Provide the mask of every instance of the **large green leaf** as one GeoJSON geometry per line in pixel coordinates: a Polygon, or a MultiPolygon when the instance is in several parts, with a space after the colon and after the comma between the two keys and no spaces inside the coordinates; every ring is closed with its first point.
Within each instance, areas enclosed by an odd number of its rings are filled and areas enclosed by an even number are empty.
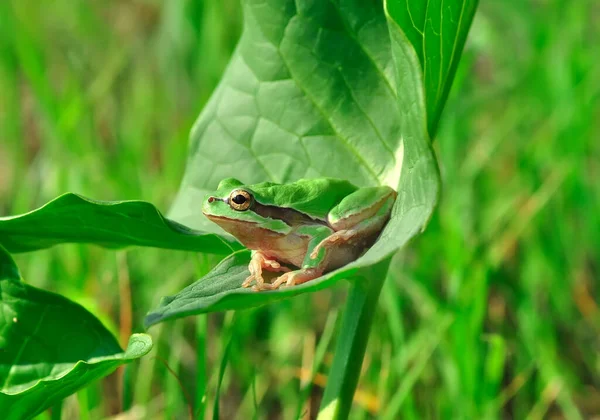
{"type": "Polygon", "coordinates": [[[222,178],[236,176],[246,183],[266,181],[285,182],[305,177],[330,176],[348,179],[358,185],[388,184],[397,188],[402,164],[402,139],[407,128],[403,115],[411,108],[419,106],[424,126],[428,108],[430,126],[435,127],[441,112],[478,0],[446,0],[418,1],[388,0],[385,5],[394,24],[390,27],[379,1],[335,0],[322,2],[311,0],[244,0],[244,31],[237,49],[218,87],[193,128],[187,168],[177,200],[170,214],[174,219],[188,226],[214,231],[211,223],[198,216],[198,205],[207,191],[213,190],[222,178]],[[393,60],[392,39],[400,31],[409,35],[401,41],[417,55],[426,66],[425,76],[418,58],[393,60]],[[402,75],[398,85],[398,71],[407,66],[420,75],[402,75]],[[418,25],[411,21],[410,16],[421,17],[418,25]],[[427,91],[427,109],[422,97],[427,91]],[[405,89],[420,90],[406,94],[405,89]],[[436,29],[443,22],[443,32],[436,29]]]}
{"type": "Polygon", "coordinates": [[[227,254],[241,247],[238,243],[217,235],[193,230],[166,218],[150,203],[139,201],[118,201],[112,202],[91,200],[75,194],[64,194],[40,208],[22,215],[7,217],[0,217],[0,244],[13,253],[30,251],[50,247],[57,244],[71,242],[92,243],[108,247],[118,248],[133,245],[196,251],[219,254],[227,254]]]}
{"type": "MultiPolygon", "coordinates": [[[[246,183],[268,180],[284,182],[304,177],[329,176],[344,178],[362,186],[386,184],[398,189],[398,197],[389,222],[376,244],[360,259],[342,268],[303,285],[271,292],[258,293],[239,288],[247,274],[248,253],[232,255],[204,278],[163,302],[146,320],[149,325],[168,319],[202,312],[249,307],[330,286],[342,278],[351,278],[360,268],[373,265],[391,255],[425,227],[437,202],[439,177],[427,130],[424,81],[417,51],[404,32],[406,23],[394,13],[386,14],[378,1],[270,1],[246,0],[244,4],[245,24],[243,36],[222,81],[193,129],[188,166],[178,198],[171,212],[173,219],[198,228],[208,229],[206,220],[197,216],[197,204],[222,178],[234,175],[246,183]]],[[[451,42],[440,43],[441,52],[452,46],[457,51],[450,62],[455,63],[464,42],[463,32],[455,31],[451,42]]],[[[445,60],[439,60],[438,70],[448,85],[452,78],[445,60]]],[[[468,7],[470,11],[476,2],[455,1],[444,6],[454,9],[468,7]]],[[[437,94],[428,99],[441,109],[445,97],[437,94]]],[[[472,12],[457,27],[470,26],[472,12]]],[[[398,10],[407,3],[388,1],[398,10]]]]}
{"type": "Polygon", "coordinates": [[[152,347],[151,337],[144,334],[133,335],[125,352],[121,349],[116,340],[97,318],[79,305],[61,296],[32,287],[22,282],[17,268],[9,254],[0,246],[0,303],[1,307],[0,328],[0,410],[3,419],[14,419],[31,418],[93,381],[107,375],[120,365],[127,363],[146,354],[152,347]]]}
{"type": "Polygon", "coordinates": [[[265,181],[286,182],[308,177],[329,176],[346,179],[360,186],[384,184],[398,186],[403,157],[402,138],[404,129],[400,120],[403,104],[398,101],[396,76],[391,53],[391,41],[381,3],[376,1],[244,0],[244,30],[238,46],[220,83],[192,130],[188,164],[180,192],[170,215],[183,224],[203,230],[212,229],[212,223],[198,216],[198,205],[207,191],[213,190],[222,178],[236,176],[246,184],[265,181]]]}

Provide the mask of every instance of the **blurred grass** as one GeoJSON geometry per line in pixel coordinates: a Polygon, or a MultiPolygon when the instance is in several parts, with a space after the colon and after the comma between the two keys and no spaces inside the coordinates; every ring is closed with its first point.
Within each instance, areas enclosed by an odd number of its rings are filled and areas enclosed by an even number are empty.
{"type": "MultiPolygon", "coordinates": [[[[557,0],[481,2],[436,141],[444,183],[442,202],[429,228],[404,254],[397,257],[383,292],[365,362],[352,418],[540,418],[553,416],[575,418],[600,415],[600,287],[600,65],[596,43],[600,36],[600,8],[597,2],[557,0]]],[[[145,199],[167,210],[183,173],[189,129],[217,82],[241,30],[239,3],[233,0],[169,1],[6,0],[0,3],[0,214],[23,213],[69,190],[99,199],[145,199]]],[[[221,418],[287,418],[316,413],[335,339],[336,312],[344,295],[338,289],[236,314],[216,314],[164,324],[150,331],[158,343],[152,353],[141,361],[64,401],[64,418],[102,418],[118,414],[125,407],[130,418],[183,418],[199,407],[211,416],[222,362],[226,363],[220,390],[221,418]]],[[[112,252],[95,247],[65,246],[16,257],[26,279],[34,285],[62,293],[92,309],[121,339],[141,329],[143,315],[164,295],[173,293],[206,271],[216,262],[204,256],[147,249],[112,252]]]]}

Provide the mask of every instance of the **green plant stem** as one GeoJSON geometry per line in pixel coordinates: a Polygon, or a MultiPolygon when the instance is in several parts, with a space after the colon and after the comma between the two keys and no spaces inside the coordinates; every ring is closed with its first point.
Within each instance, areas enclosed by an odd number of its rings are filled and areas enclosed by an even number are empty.
{"type": "Polygon", "coordinates": [[[89,411],[89,400],[88,387],[82,389],[77,393],[77,397],[79,405],[79,418],[82,420],[90,420],[89,411]]]}
{"type": "Polygon", "coordinates": [[[203,419],[205,415],[206,382],[207,378],[206,371],[206,348],[207,342],[206,338],[208,323],[207,315],[200,315],[196,321],[196,339],[197,349],[196,354],[197,358],[196,387],[195,408],[194,406],[195,418],[199,419],[203,419]]]}
{"type": "Polygon", "coordinates": [[[53,405],[50,411],[51,415],[50,419],[53,420],[61,420],[62,418],[62,414],[63,400],[60,400],[60,401],[53,405]]]}
{"type": "Polygon", "coordinates": [[[319,419],[347,419],[351,408],[355,390],[359,379],[364,355],[370,332],[375,310],[382,287],[384,283],[391,257],[373,266],[360,270],[350,289],[343,318],[333,363],[319,413],[319,419]]]}

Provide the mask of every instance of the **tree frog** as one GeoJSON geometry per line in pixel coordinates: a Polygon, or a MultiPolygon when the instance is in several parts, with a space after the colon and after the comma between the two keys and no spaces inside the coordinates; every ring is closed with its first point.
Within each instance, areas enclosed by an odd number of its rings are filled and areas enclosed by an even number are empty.
{"type": "Polygon", "coordinates": [[[235,237],[244,245],[253,251],[249,267],[250,274],[241,286],[250,287],[254,281],[253,291],[275,290],[284,284],[288,286],[297,285],[317,278],[358,258],[372,245],[389,219],[397,193],[392,188],[385,186],[359,188],[347,181],[333,178],[303,179],[289,184],[280,184],[269,182],[247,185],[234,178],[227,178],[220,182],[216,191],[206,195],[203,201],[202,210],[207,217],[235,237]],[[263,278],[263,270],[283,273],[271,283],[266,282],[263,278]],[[297,268],[292,271],[289,266],[297,268]]]}

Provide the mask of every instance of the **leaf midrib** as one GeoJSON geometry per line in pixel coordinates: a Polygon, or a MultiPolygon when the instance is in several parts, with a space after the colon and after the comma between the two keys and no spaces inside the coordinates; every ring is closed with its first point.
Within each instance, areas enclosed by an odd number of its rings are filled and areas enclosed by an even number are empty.
{"type": "Polygon", "coordinates": [[[11,375],[13,367],[18,363],[22,355],[24,350],[33,337],[37,334],[44,320],[45,315],[48,311],[49,307],[45,306],[36,326],[32,332],[26,337],[18,351],[14,359],[10,364],[10,368],[8,370],[6,378],[4,380],[0,390],[4,390],[6,387],[7,382],[8,382],[12,375],[11,375]]]}
{"type": "MultiPolygon", "coordinates": [[[[328,124],[335,136],[357,159],[373,178],[377,185],[381,185],[382,181],[376,172],[365,160],[347,138],[338,131],[324,109],[318,104],[316,100],[298,80],[292,76],[293,72],[291,67],[285,58],[281,51],[281,45],[270,44],[275,47],[282,62],[285,66],[291,80],[305,96],[328,124]]],[[[347,24],[339,7],[333,0],[329,0],[339,14],[347,35],[354,42],[367,58],[378,75],[394,98],[397,97],[388,79],[378,66],[373,58],[363,47],[347,24]]],[[[354,102],[374,130],[379,141],[392,157],[395,161],[395,155],[388,144],[384,141],[383,137],[371,118],[356,99],[354,93],[347,82],[346,78],[342,73],[342,77],[354,102]]],[[[261,26],[257,25],[266,40],[268,39],[261,26]]],[[[287,29],[292,19],[290,18],[284,30],[284,37],[287,29]]],[[[298,12],[298,7],[296,7],[296,11],[294,16],[304,16],[298,12]]],[[[296,134],[303,146],[302,137],[296,134]]],[[[246,62],[248,69],[252,70],[252,67],[246,62]]],[[[254,22],[261,21],[254,16],[254,22]]],[[[240,58],[245,61],[242,54],[240,58]]]]}

